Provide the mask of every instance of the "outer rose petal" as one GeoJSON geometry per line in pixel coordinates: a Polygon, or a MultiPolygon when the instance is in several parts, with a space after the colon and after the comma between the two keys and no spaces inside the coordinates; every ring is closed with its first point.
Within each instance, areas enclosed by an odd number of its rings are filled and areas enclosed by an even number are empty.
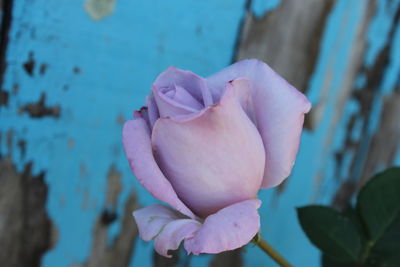
{"type": "Polygon", "coordinates": [[[213,254],[228,250],[232,250],[247,244],[256,234],[260,227],[260,219],[257,210],[261,204],[260,200],[253,199],[237,203],[227,207],[207,217],[203,224],[196,220],[187,218],[170,208],[159,204],[154,205],[132,212],[137,224],[140,236],[146,241],[155,240],[154,246],[157,252],[163,256],[170,257],[167,250],[174,250],[178,248],[180,243],[185,240],[185,248],[187,252],[197,255],[201,253],[209,253],[213,254]]]}
{"type": "Polygon", "coordinates": [[[281,183],[290,173],[293,166],[298,149],[304,118],[304,114],[310,110],[311,105],[305,96],[289,84],[269,67],[264,62],[254,60],[244,60],[232,65],[208,78],[207,79],[209,87],[212,92],[214,99],[218,99],[222,94],[225,84],[230,81],[239,77],[243,77],[249,79],[252,83],[253,89],[253,108],[255,115],[255,123],[262,137],[264,144],[266,156],[265,171],[262,186],[264,188],[272,187],[281,183]]]}
{"type": "Polygon", "coordinates": [[[178,197],[170,183],[165,177],[159,168],[154,158],[151,147],[149,129],[144,119],[139,117],[133,120],[129,120],[124,124],[123,131],[123,141],[125,152],[130,164],[132,171],[138,179],[142,186],[146,188],[154,197],[169,204],[185,215],[194,218],[195,216],[178,197]]]}
{"type": "Polygon", "coordinates": [[[165,225],[165,226],[155,240],[154,246],[156,251],[160,254],[167,257],[172,257],[168,254],[168,250],[176,250],[179,246],[182,241],[192,237],[201,227],[201,223],[197,221],[190,219],[180,219],[172,221],[165,225]]]}
{"type": "Polygon", "coordinates": [[[160,204],[156,204],[132,212],[138,226],[139,232],[140,237],[145,241],[149,241],[155,238],[160,232],[163,227],[170,222],[178,219],[182,219],[184,216],[170,208],[160,204]]]}
{"type": "Polygon", "coordinates": [[[198,215],[204,217],[234,203],[254,198],[260,188],[264,171],[265,155],[261,138],[256,128],[242,109],[241,100],[245,99],[246,93],[242,90],[249,90],[244,79],[228,84],[223,98],[219,103],[188,119],[178,120],[161,118],[155,123],[152,134],[152,141],[157,161],[182,201],[193,211],[198,215]]]}
{"type": "Polygon", "coordinates": [[[185,241],[185,248],[188,252],[197,255],[201,253],[208,253],[213,254],[228,250],[232,250],[240,247],[250,242],[259,230],[260,226],[260,218],[257,210],[261,204],[261,200],[249,200],[234,204],[223,209],[214,214],[207,217],[199,231],[195,234],[193,238],[190,238],[185,241]]]}

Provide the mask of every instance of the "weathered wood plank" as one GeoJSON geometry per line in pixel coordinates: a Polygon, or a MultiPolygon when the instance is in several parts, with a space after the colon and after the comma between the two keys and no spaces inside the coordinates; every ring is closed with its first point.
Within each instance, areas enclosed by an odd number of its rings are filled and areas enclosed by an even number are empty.
{"type": "Polygon", "coordinates": [[[251,5],[247,10],[247,14],[245,18],[239,45],[235,59],[256,58],[262,59],[270,65],[280,74],[301,91],[306,92],[310,77],[315,68],[315,65],[318,58],[320,42],[324,29],[325,23],[335,1],[333,0],[322,1],[316,0],[305,0],[301,1],[291,0],[285,0],[278,7],[271,12],[265,13],[263,17],[257,18],[252,11],[251,5]]]}
{"type": "MultiPolygon", "coordinates": [[[[297,222],[293,211],[294,207],[312,202],[326,203],[333,201],[338,207],[344,207],[348,202],[364,179],[384,167],[400,163],[395,161],[394,156],[399,150],[397,130],[400,124],[392,104],[382,97],[382,91],[391,92],[398,85],[399,67],[393,52],[388,52],[388,47],[400,47],[399,43],[393,37],[394,31],[399,28],[396,18],[396,12],[400,7],[399,1],[287,1],[281,1],[277,8],[269,11],[262,16],[254,14],[252,3],[250,0],[238,45],[237,58],[257,57],[266,61],[284,77],[301,90],[306,91],[313,104],[313,108],[306,118],[306,127],[310,130],[304,134],[299,156],[293,175],[288,181],[279,187],[276,195],[263,198],[264,202],[273,201],[265,210],[263,228],[264,234],[298,266],[314,266],[318,263],[316,252],[309,248],[307,254],[296,253],[291,248],[306,247],[308,242],[296,230],[297,222]],[[360,86],[360,81],[366,75],[366,85],[360,86]],[[354,132],[360,129],[364,133],[355,137],[354,132]],[[371,131],[373,121],[380,121],[376,127],[371,131]],[[371,51],[379,55],[371,60],[371,51]],[[397,80],[390,85],[384,79],[397,80]],[[383,112],[380,116],[379,107],[383,107],[383,112]],[[282,235],[282,227],[287,234],[282,235]],[[376,31],[380,26],[383,32],[376,31]],[[390,143],[384,143],[384,139],[390,143]]],[[[257,264],[257,258],[250,254],[246,258],[247,264],[257,264]]],[[[390,98],[394,102],[396,97],[394,93],[390,98]]]]}
{"type": "Polygon", "coordinates": [[[398,20],[399,0],[326,0],[281,0],[264,14],[258,9],[263,1],[189,1],[185,0],[167,1],[102,1],[30,0],[4,1],[0,40],[0,183],[0,214],[7,214],[7,220],[0,220],[0,246],[8,248],[0,252],[0,266],[6,259],[16,266],[81,266],[135,266],[256,266],[272,264],[258,248],[250,245],[243,249],[214,256],[186,256],[182,250],[171,261],[155,255],[151,244],[136,239],[137,229],[129,214],[136,207],[156,202],[133,178],[123,153],[120,138],[122,122],[131,116],[131,111],[141,105],[155,76],[169,65],[190,69],[202,75],[207,75],[229,64],[232,58],[257,57],[267,62],[289,81],[309,95],[314,107],[307,119],[308,131],[304,133],[298,159],[292,177],[278,190],[268,190],[260,194],[262,201],[262,234],[296,266],[318,266],[319,255],[298,227],[294,207],[313,202],[329,203],[334,199],[336,206],[343,206],[369,174],[390,164],[399,163],[399,126],[400,28],[398,20]],[[25,247],[20,241],[32,234],[36,237],[25,247]],[[38,212],[34,216],[30,213],[32,209],[38,212]]]}
{"type": "MultiPolygon", "coordinates": [[[[121,130],[124,120],[131,117],[133,110],[142,105],[151,83],[158,73],[171,65],[190,69],[205,76],[229,64],[240,19],[243,13],[244,0],[224,1],[195,1],[179,0],[172,3],[164,1],[85,1],[43,0],[35,1],[23,0],[19,1],[7,1],[7,16],[3,16],[2,47],[4,66],[1,85],[0,128],[1,137],[0,154],[11,159],[19,174],[27,162],[32,162],[32,175],[36,176],[42,172],[46,173],[44,181],[48,189],[48,197],[45,206],[50,219],[57,230],[58,236],[53,248],[43,256],[43,251],[36,254],[44,266],[106,266],[110,262],[117,266],[143,266],[162,265],[166,260],[154,260],[152,245],[136,239],[136,227],[129,213],[140,205],[146,205],[156,202],[134,179],[122,150],[121,139],[121,130]],[[109,174],[111,169],[118,170],[121,189],[111,190],[117,179],[110,181],[109,174]],[[12,132],[14,137],[9,143],[12,150],[7,147],[7,132],[12,132]],[[111,11],[108,6],[103,14],[102,6],[111,4],[116,6],[111,11]]],[[[206,256],[191,258],[191,265],[206,266],[211,258],[206,256]]]]}
{"type": "Polygon", "coordinates": [[[30,163],[26,165],[23,172],[19,173],[9,158],[0,158],[0,248],[0,266],[24,267],[27,266],[40,266],[41,259],[45,252],[52,247],[54,241],[52,237],[52,225],[46,210],[46,204],[48,193],[48,189],[44,179],[45,174],[42,173],[35,177],[31,174],[32,164],[30,163]]]}

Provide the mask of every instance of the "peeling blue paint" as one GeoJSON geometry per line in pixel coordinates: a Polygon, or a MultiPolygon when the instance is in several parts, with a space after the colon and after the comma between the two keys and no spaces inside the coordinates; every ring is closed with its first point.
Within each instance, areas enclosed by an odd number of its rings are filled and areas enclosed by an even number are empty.
{"type": "MultiPolygon", "coordinates": [[[[239,24],[244,14],[245,0],[223,1],[178,0],[173,2],[158,0],[118,1],[118,7],[113,15],[96,22],[89,18],[82,7],[82,1],[39,0],[35,1],[14,1],[14,17],[7,56],[8,65],[3,86],[10,94],[8,107],[0,109],[2,137],[0,147],[1,154],[10,154],[5,136],[9,130],[13,130],[12,156],[20,171],[27,162],[32,161],[34,175],[46,171],[46,181],[49,185],[48,211],[59,232],[59,239],[54,248],[44,256],[43,266],[67,266],[84,262],[89,255],[92,243],[92,232],[95,221],[105,206],[107,187],[106,176],[112,164],[121,172],[123,191],[118,199],[117,213],[121,216],[127,196],[134,189],[142,206],[158,202],[134,180],[122,150],[120,118],[130,118],[132,111],[143,104],[151,83],[159,72],[172,65],[206,76],[228,65],[232,56],[239,24]],[[60,105],[61,115],[59,119],[48,117],[33,120],[25,113],[20,115],[20,108],[28,102],[37,102],[42,92],[46,92],[46,106],[60,105]],[[36,63],[32,76],[27,74],[23,67],[31,52],[36,63]],[[26,154],[23,158],[17,145],[19,139],[26,140],[26,154]],[[43,62],[48,65],[46,73],[41,75],[38,68],[43,62]],[[12,93],[17,84],[18,93],[12,93]]],[[[264,203],[260,210],[262,222],[262,234],[296,266],[319,266],[319,253],[309,242],[298,225],[295,208],[312,202],[329,203],[338,185],[334,176],[336,167],[333,155],[343,141],[348,120],[359,108],[355,101],[349,101],[343,112],[347,115],[338,121],[334,129],[330,126],[336,115],[336,110],[352,50],[367,2],[360,0],[337,0],[325,27],[316,68],[313,74],[308,95],[313,104],[320,103],[324,106],[322,120],[314,132],[304,132],[296,165],[283,193],[279,195],[275,190],[265,190],[259,194],[264,203]]],[[[364,62],[369,66],[381,50],[387,37],[389,21],[393,14],[386,1],[378,0],[378,8],[367,34],[368,48],[364,62]]],[[[381,89],[382,97],[391,91],[400,76],[400,29],[397,28],[390,62],[381,89]]],[[[152,266],[152,244],[137,239],[131,266],[152,266]]],[[[244,259],[247,266],[272,265],[271,261],[256,247],[250,245],[245,248],[244,259]]],[[[265,1],[257,0],[252,2],[252,9],[257,17],[279,7],[281,1],[265,1]]],[[[344,156],[340,178],[347,177],[350,162],[353,155],[349,153],[344,156]]],[[[210,255],[191,258],[192,266],[206,266],[210,260],[210,255]]],[[[108,237],[110,244],[121,228],[117,221],[111,225],[108,237]]],[[[359,139],[361,132],[361,122],[357,122],[352,138],[359,139]]],[[[360,74],[354,86],[361,88],[365,83],[365,75],[360,74]]],[[[380,100],[378,98],[373,117],[378,121],[380,100]]],[[[400,164],[400,155],[395,161],[400,164]]],[[[398,0],[391,5],[400,4],[398,0]]]]}
{"type": "MultiPolygon", "coordinates": [[[[128,195],[132,189],[136,190],[141,204],[146,205],[156,202],[133,178],[122,150],[121,139],[121,125],[117,121],[119,116],[130,118],[133,110],[141,106],[156,75],[170,65],[178,66],[204,75],[209,74],[229,64],[244,6],[244,0],[226,1],[177,1],[172,4],[161,0],[149,5],[149,1],[118,1],[118,7],[112,15],[98,22],[91,20],[84,11],[81,1],[15,1],[13,25],[10,32],[10,41],[7,57],[9,64],[5,76],[4,87],[11,95],[8,108],[1,108],[1,131],[5,132],[12,128],[15,132],[13,150],[17,152],[16,137],[26,140],[26,155],[23,160],[18,153],[13,153],[13,160],[20,170],[26,162],[33,161],[34,173],[46,171],[46,181],[49,185],[48,212],[58,230],[59,238],[54,248],[45,255],[42,266],[67,266],[84,262],[90,253],[94,223],[104,207],[107,190],[106,176],[112,163],[122,174],[123,191],[119,197],[117,213],[121,214],[128,195]],[[62,117],[33,119],[26,114],[19,114],[20,107],[29,102],[37,102],[42,92],[46,92],[46,105],[60,105],[62,117]],[[35,66],[32,77],[26,73],[22,66],[32,52],[35,66]],[[44,75],[39,75],[38,66],[44,62],[49,65],[44,75]],[[11,93],[15,83],[20,88],[16,96],[11,93]],[[82,175],[80,167],[84,166],[86,174],[82,175]]],[[[131,266],[151,266],[153,246],[138,240],[131,266]]],[[[120,230],[120,224],[114,221],[109,232],[110,242],[120,230]]],[[[201,266],[208,261],[209,257],[193,258],[194,265],[201,266]]],[[[1,153],[7,150],[5,140],[2,139],[1,153]]]]}
{"type": "Polygon", "coordinates": [[[278,8],[281,4],[281,0],[253,0],[252,3],[252,9],[251,9],[253,13],[257,18],[261,18],[262,17],[269,12],[274,10],[278,8]]]}
{"type": "Polygon", "coordinates": [[[399,0],[388,1],[386,0],[376,0],[376,13],[371,22],[369,26],[369,30],[367,34],[368,50],[366,54],[365,63],[367,67],[371,66],[379,52],[383,47],[387,41],[392,19],[396,10],[396,7],[400,2],[399,0]]]}
{"type": "MultiPolygon", "coordinates": [[[[261,210],[262,218],[262,233],[270,242],[274,246],[285,255],[294,266],[319,266],[319,253],[309,242],[299,227],[295,211],[296,207],[307,205],[314,201],[327,204],[331,202],[332,196],[337,186],[337,182],[333,177],[335,164],[332,156],[332,148],[328,147],[327,137],[331,134],[333,138],[337,136],[342,138],[344,131],[338,127],[331,129],[330,125],[335,113],[336,105],[341,93],[340,89],[347,69],[348,59],[355,41],[357,27],[360,26],[361,15],[366,7],[366,1],[353,1],[341,0],[336,2],[329,16],[322,39],[319,57],[311,82],[308,96],[313,104],[319,102],[325,105],[323,119],[315,131],[303,133],[299,154],[293,172],[283,193],[277,199],[272,190],[267,190],[260,194],[264,204],[261,210]],[[325,87],[327,88],[327,96],[321,95],[325,87]],[[324,176],[324,181],[314,180],[320,176],[324,176]]],[[[262,252],[257,251],[253,254],[246,252],[246,263],[250,266],[257,266],[262,258],[262,252]]],[[[273,265],[272,261],[264,259],[266,265],[273,265]]]]}

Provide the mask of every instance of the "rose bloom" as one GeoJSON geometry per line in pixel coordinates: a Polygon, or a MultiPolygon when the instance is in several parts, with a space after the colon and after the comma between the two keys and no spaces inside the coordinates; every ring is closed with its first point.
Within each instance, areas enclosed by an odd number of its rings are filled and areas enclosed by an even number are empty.
{"type": "Polygon", "coordinates": [[[123,129],[123,142],[126,154],[133,172],[141,184],[145,188],[156,198],[168,204],[168,206],[157,204],[140,209],[133,213],[142,239],[146,241],[155,240],[154,247],[159,254],[169,257],[168,251],[177,249],[182,241],[188,253],[217,253],[238,248],[248,243],[258,233],[260,226],[260,218],[257,210],[262,203],[257,197],[258,190],[279,185],[290,174],[297,153],[305,114],[312,108],[306,97],[287,82],[263,62],[253,59],[238,62],[207,78],[203,78],[191,72],[171,67],[159,75],[153,84],[151,92],[144,107],[139,111],[134,111],[134,118],[126,122],[123,129]]]}

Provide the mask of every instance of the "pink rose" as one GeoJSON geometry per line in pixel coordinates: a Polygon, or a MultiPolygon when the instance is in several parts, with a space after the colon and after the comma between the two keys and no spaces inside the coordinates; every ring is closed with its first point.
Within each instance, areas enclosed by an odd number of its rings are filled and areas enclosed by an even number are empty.
{"type": "Polygon", "coordinates": [[[143,208],[133,213],[139,229],[140,236],[146,241],[155,240],[155,249],[160,255],[168,256],[168,250],[175,250],[183,240],[187,253],[217,253],[238,248],[250,242],[259,230],[260,222],[257,210],[262,203],[256,196],[260,189],[278,185],[290,174],[297,152],[305,113],[309,111],[311,105],[304,95],[289,84],[264,63],[257,60],[243,60],[207,78],[202,78],[191,72],[171,67],[159,75],[154,83],[145,107],[134,113],[134,119],[126,122],[123,129],[123,143],[132,171],[146,189],[156,198],[167,203],[170,207],[158,204],[143,208]]]}

